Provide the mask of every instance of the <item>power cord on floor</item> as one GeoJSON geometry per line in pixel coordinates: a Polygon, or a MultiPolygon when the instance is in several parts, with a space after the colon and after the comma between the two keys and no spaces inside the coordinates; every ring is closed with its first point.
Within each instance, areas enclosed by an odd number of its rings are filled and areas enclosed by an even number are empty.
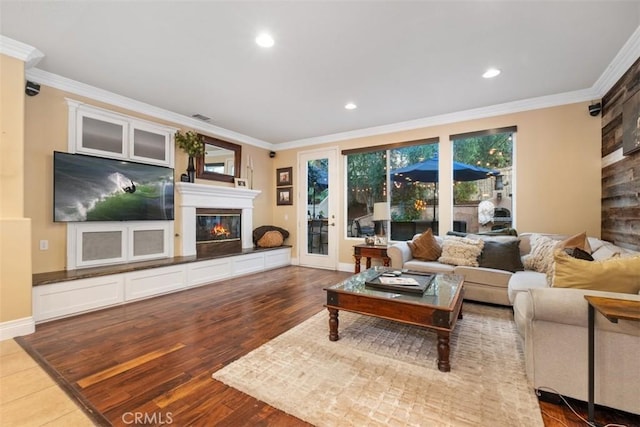
{"type": "MultiPolygon", "coordinates": [[[[536,391],[536,396],[541,397],[539,391],[547,391],[558,395],[565,404],[574,414],[577,417],[581,420],[587,425],[591,427],[597,427],[597,426],[578,414],[569,403],[561,393],[551,387],[541,386],[536,391]]],[[[604,427],[627,427],[629,426],[614,423],[610,423],[605,425],[604,427]]],[[[550,417],[559,421],[556,417],[550,417]]],[[[564,426],[566,424],[561,422],[564,426]]]]}

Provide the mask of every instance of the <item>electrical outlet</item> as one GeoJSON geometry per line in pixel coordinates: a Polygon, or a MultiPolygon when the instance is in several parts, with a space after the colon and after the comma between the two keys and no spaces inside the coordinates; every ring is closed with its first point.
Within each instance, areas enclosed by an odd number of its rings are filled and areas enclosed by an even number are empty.
{"type": "Polygon", "coordinates": [[[40,250],[45,251],[43,250],[48,250],[48,240],[40,240],[39,244],[40,248],[40,250]]]}

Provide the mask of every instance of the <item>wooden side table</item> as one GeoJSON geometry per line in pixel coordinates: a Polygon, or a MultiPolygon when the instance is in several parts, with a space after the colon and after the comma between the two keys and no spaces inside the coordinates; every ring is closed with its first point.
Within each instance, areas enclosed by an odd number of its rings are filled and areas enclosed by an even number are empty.
{"type": "Polygon", "coordinates": [[[594,392],[595,380],[594,375],[595,349],[595,312],[596,310],[613,323],[618,323],[619,319],[635,321],[640,321],[640,302],[636,301],[585,295],[584,297],[589,304],[588,309],[588,422],[595,427],[594,412],[594,392]]]}
{"type": "Polygon", "coordinates": [[[354,246],[355,269],[355,273],[359,273],[361,270],[361,258],[366,256],[366,268],[371,268],[371,258],[383,259],[383,266],[390,266],[390,259],[388,256],[387,251],[388,245],[374,245],[360,244],[354,246]]]}

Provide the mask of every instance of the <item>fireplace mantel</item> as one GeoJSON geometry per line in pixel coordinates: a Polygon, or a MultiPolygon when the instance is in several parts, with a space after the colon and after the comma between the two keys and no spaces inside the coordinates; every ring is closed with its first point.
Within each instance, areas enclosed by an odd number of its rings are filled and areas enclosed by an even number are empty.
{"type": "Polygon", "coordinates": [[[196,243],[195,230],[196,208],[242,209],[242,248],[253,248],[252,238],[253,224],[253,201],[262,192],[257,190],[190,183],[176,183],[176,190],[179,197],[177,204],[181,217],[181,232],[182,242],[180,255],[185,256],[196,255],[196,243]]]}

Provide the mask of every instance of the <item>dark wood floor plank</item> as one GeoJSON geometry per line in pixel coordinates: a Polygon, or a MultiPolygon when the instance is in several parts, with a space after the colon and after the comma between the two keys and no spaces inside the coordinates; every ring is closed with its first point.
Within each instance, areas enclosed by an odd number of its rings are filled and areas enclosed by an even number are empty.
{"type": "MultiPolygon", "coordinates": [[[[348,273],[292,266],[254,275],[236,278],[180,292],[38,325],[34,334],[18,340],[41,364],[46,365],[71,393],[80,396],[86,407],[97,411],[114,426],[131,426],[131,414],[146,414],[154,420],[146,425],[164,425],[170,416],[174,425],[205,426],[271,425],[284,426],[306,426],[310,425],[211,378],[211,374],[322,310],[325,299],[324,288],[349,277],[348,273]]],[[[580,425],[563,404],[541,402],[545,426],[580,425]]],[[[604,422],[628,423],[629,418],[614,411],[598,411],[598,417],[604,422]]]]}

